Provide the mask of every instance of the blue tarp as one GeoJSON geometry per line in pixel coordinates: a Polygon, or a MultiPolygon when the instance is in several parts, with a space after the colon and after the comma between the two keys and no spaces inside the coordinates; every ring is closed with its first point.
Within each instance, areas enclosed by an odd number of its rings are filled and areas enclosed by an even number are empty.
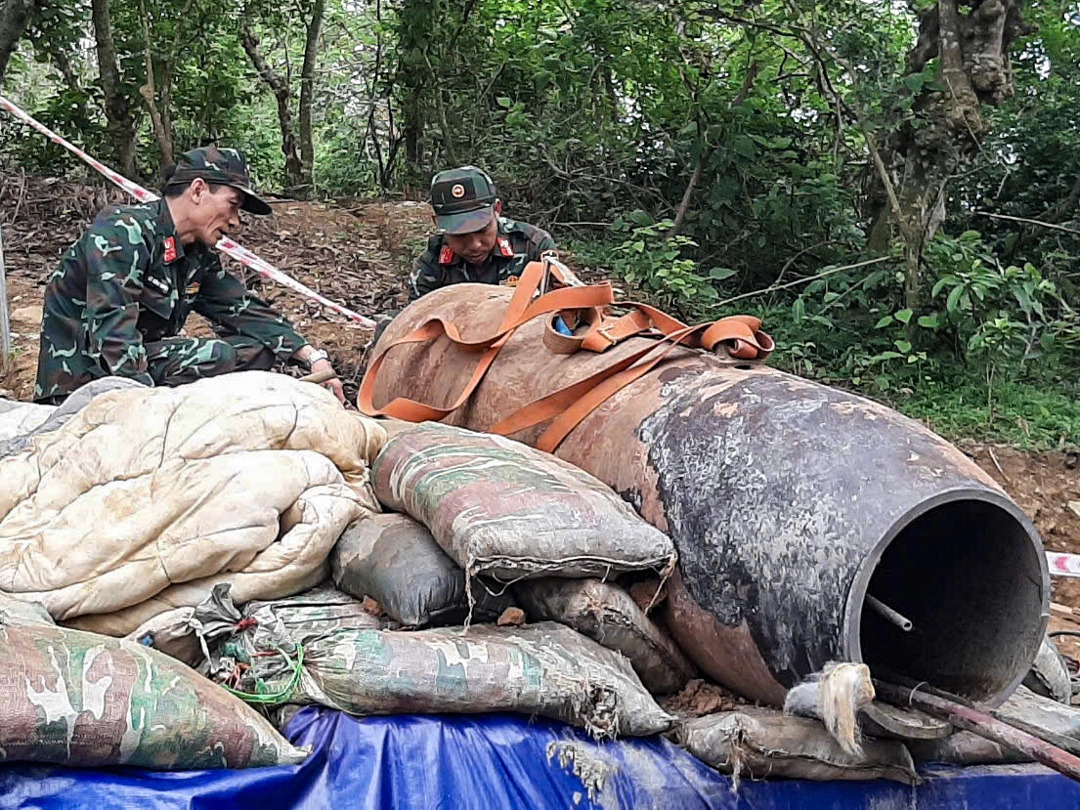
{"type": "Polygon", "coordinates": [[[302,765],[252,770],[158,773],[129,768],[86,770],[16,764],[0,766],[0,808],[86,808],[90,810],[119,807],[275,810],[279,808],[442,808],[490,810],[505,808],[604,808],[714,808],[726,810],[780,810],[784,808],[903,810],[950,808],[1080,808],[1080,786],[1039,766],[1006,766],[932,770],[924,784],[914,788],[884,781],[816,783],[798,781],[742,782],[735,793],[729,781],[665,740],[654,739],[595,744],[584,734],[559,723],[507,715],[463,716],[401,716],[358,720],[326,709],[308,708],[295,715],[285,732],[295,743],[314,746],[314,754],[302,765]],[[603,789],[590,795],[570,763],[560,764],[559,751],[585,751],[585,763],[606,773],[603,789]]]}

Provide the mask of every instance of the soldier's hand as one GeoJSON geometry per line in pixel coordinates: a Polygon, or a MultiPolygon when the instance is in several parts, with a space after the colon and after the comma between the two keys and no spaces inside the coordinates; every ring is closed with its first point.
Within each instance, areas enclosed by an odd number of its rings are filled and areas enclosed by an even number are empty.
{"type": "Polygon", "coordinates": [[[332,365],[329,360],[320,359],[313,363],[310,369],[311,373],[317,373],[325,371],[335,373],[334,377],[322,385],[328,388],[343,405],[345,404],[345,397],[342,381],[337,377],[332,365]]]}

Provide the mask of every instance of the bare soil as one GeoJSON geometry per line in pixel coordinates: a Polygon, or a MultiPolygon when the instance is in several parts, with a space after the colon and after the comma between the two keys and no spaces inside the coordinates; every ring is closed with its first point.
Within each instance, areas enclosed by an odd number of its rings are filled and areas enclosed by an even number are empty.
{"type": "Polygon", "coordinates": [[[700,679],[692,679],[680,692],[662,699],[659,703],[666,712],[682,717],[699,717],[718,712],[730,711],[748,703],[746,700],[723,687],[700,679]]]}

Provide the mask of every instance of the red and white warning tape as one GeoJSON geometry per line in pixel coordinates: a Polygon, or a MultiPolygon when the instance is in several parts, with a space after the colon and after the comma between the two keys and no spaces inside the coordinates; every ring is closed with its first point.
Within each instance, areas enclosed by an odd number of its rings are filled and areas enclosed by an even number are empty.
{"type": "Polygon", "coordinates": [[[1050,575],[1055,576],[1080,577],[1080,555],[1047,551],[1046,554],[1050,575]]]}
{"type": "MultiPolygon", "coordinates": [[[[374,328],[376,322],[326,298],[283,272],[229,238],[223,237],[217,244],[217,249],[263,276],[292,289],[299,294],[351,319],[368,328],[374,328]]],[[[132,195],[142,202],[151,202],[159,199],[158,195],[122,176],[72,144],[38,121],[4,97],[0,95],[0,108],[6,110],[50,139],[73,153],[120,188],[132,195]]]]}

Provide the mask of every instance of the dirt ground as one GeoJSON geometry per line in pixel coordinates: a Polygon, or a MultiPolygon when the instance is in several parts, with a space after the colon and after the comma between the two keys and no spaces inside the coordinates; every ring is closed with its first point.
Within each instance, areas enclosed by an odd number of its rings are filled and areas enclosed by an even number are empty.
{"type": "MultiPolygon", "coordinates": [[[[412,202],[368,202],[343,205],[274,201],[272,217],[250,219],[237,240],[276,266],[330,298],[368,316],[406,303],[405,282],[413,257],[419,252],[431,225],[428,206],[412,202]]],[[[118,190],[21,175],[0,177],[0,215],[16,353],[12,370],[0,378],[0,395],[21,399],[31,398],[36,360],[43,285],[61,257],[104,204],[128,199],[118,190]]],[[[1080,553],[1080,472],[1076,453],[1026,453],[1013,448],[961,442],[960,447],[1001,484],[1034,521],[1049,549],[1080,553]]],[[[289,290],[249,273],[247,283],[292,319],[301,333],[329,351],[350,395],[354,398],[370,331],[309,303],[289,290]]],[[[1054,601],[1080,608],[1079,578],[1054,580],[1054,601]]],[[[206,333],[206,326],[192,319],[190,334],[206,333]]],[[[225,264],[235,271],[239,266],[225,257],[225,264]]]]}

